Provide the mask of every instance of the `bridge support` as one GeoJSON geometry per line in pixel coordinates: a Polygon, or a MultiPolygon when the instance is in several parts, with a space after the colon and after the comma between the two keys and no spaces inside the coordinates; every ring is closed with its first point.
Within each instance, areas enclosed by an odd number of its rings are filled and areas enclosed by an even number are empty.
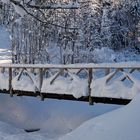
{"type": "Polygon", "coordinates": [[[93,102],[93,98],[91,96],[91,90],[92,76],[93,76],[92,73],[92,69],[90,69],[92,68],[88,69],[88,85],[89,99],[89,105],[93,105],[94,103],[93,102]]]}
{"type": "Polygon", "coordinates": [[[12,68],[9,68],[9,89],[10,97],[14,97],[13,96],[12,83],[12,68]]]}
{"type": "Polygon", "coordinates": [[[41,67],[39,70],[39,89],[41,100],[42,101],[44,101],[44,97],[42,93],[41,95],[41,90],[43,82],[43,69],[41,67]]]}

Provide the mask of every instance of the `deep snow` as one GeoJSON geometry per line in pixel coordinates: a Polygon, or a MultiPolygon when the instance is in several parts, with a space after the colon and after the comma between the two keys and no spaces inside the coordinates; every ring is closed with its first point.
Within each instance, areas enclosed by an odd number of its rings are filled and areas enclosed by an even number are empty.
{"type": "Polygon", "coordinates": [[[88,103],[75,102],[69,101],[50,100],[48,99],[43,102],[38,99],[36,99],[28,97],[14,97],[12,98],[7,95],[1,95],[0,98],[0,120],[3,121],[7,122],[17,127],[22,129],[26,128],[41,128],[41,129],[40,133],[44,135],[48,138],[49,137],[57,137],[70,132],[79,126],[84,122],[94,117],[102,114],[109,111],[117,108],[121,106],[116,105],[112,105],[96,104],[93,106],[89,106],[88,103]]]}
{"type": "MultiPolygon", "coordinates": [[[[84,139],[92,140],[93,138],[97,140],[107,140],[111,139],[116,140],[139,140],[140,138],[140,124],[139,126],[140,118],[140,112],[139,108],[140,98],[140,93],[138,93],[135,97],[129,104],[118,109],[110,112],[103,115],[98,116],[92,119],[90,119],[75,130],[63,136],[58,135],[52,136],[51,136],[47,130],[40,132],[32,133],[28,134],[23,131],[23,129],[16,128],[12,126],[2,122],[0,122],[0,139],[3,140],[39,140],[37,139],[44,140],[86,140],[84,139]]],[[[51,114],[49,117],[50,117],[51,123],[48,127],[52,127],[52,125],[56,124],[55,128],[59,127],[60,132],[64,126],[66,128],[65,124],[66,125],[67,124],[71,125],[75,117],[77,121],[81,118],[77,119],[75,115],[73,115],[77,113],[75,112],[74,112],[69,116],[69,112],[66,110],[62,110],[62,106],[57,106],[61,103],[57,103],[54,101],[49,101],[50,103],[54,102],[54,108],[49,108],[49,110],[48,114],[51,114]],[[62,112],[67,112],[67,115],[65,116],[68,119],[64,121],[64,117],[62,112]],[[58,109],[54,111],[51,110],[56,109],[56,105],[58,109]],[[52,111],[54,114],[54,117],[51,113],[52,111]],[[68,122],[69,118],[72,122],[68,122]],[[73,119],[70,117],[72,114],[73,118],[73,119]]],[[[25,117],[24,115],[29,113],[30,112],[24,114],[24,110],[28,111],[27,107],[26,109],[21,111],[23,113],[17,114],[20,112],[16,112],[15,115],[19,115],[21,117],[25,117]]],[[[63,102],[62,104],[67,106],[68,107],[66,103],[63,102]]],[[[56,132],[57,133],[58,132],[54,129],[52,133],[56,132]]],[[[77,103],[73,104],[76,108],[77,104],[77,103]]],[[[34,116],[34,121],[36,120],[36,116],[34,116]]],[[[85,114],[81,114],[82,117],[85,114]]],[[[72,108],[71,106],[70,108],[66,108],[68,109],[72,108]]],[[[93,110],[96,108],[96,104],[95,107],[93,110]]],[[[44,122],[42,122],[42,126],[44,122]]],[[[85,107],[86,105],[82,106],[85,107]]],[[[7,114],[9,114],[8,111],[7,114]]],[[[32,116],[33,112],[32,113],[31,117],[32,116]]],[[[99,112],[99,107],[98,110],[99,112]]]]}
{"type": "Polygon", "coordinates": [[[82,125],[77,129],[72,132],[61,138],[58,139],[60,140],[84,140],[89,139],[87,140],[92,140],[93,138],[97,140],[139,140],[140,138],[140,112],[139,108],[140,100],[140,91],[131,102],[126,106],[111,112],[105,114],[98,117],[92,119],[88,121],[82,125]]]}

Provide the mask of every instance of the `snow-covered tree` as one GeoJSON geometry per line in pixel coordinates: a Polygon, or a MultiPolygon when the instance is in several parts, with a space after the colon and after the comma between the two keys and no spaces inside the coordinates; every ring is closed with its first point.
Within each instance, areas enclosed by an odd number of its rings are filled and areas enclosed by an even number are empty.
{"type": "MultiPolygon", "coordinates": [[[[41,0],[1,0],[0,13],[1,22],[7,26],[11,35],[13,63],[61,63],[65,64],[69,63],[90,62],[98,62],[97,58],[101,58],[96,54],[97,50],[101,50],[102,47],[109,48],[118,51],[124,48],[128,48],[138,53],[140,52],[140,5],[139,0],[90,0],[92,1],[84,0],[41,0]]],[[[109,49],[102,49],[107,50],[109,49]]]]}

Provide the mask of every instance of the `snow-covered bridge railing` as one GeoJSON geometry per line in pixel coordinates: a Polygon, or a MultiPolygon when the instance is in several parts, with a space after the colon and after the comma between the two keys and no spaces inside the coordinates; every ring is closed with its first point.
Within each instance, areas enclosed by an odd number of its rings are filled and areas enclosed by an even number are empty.
{"type": "Polygon", "coordinates": [[[90,104],[93,104],[95,102],[107,103],[118,104],[127,104],[134,97],[137,92],[140,92],[140,62],[128,62],[126,63],[122,63],[100,64],[82,64],[60,65],[54,65],[48,64],[44,65],[40,64],[10,64],[0,65],[0,92],[10,94],[11,96],[15,95],[20,96],[33,96],[35,97],[40,96],[42,101],[45,98],[64,99],[68,100],[89,101],[90,104]]]}

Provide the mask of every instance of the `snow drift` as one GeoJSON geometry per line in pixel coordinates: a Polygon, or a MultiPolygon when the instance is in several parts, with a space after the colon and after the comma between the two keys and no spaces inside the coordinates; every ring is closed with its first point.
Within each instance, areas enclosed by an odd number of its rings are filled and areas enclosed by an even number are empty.
{"type": "Polygon", "coordinates": [[[92,140],[93,138],[97,140],[139,140],[140,138],[140,111],[139,107],[140,101],[140,91],[131,102],[126,106],[111,112],[105,114],[90,120],[85,123],[77,129],[71,133],[70,133],[65,136],[61,138],[58,139],[60,140],[84,140],[89,139],[87,140],[92,140]]]}

